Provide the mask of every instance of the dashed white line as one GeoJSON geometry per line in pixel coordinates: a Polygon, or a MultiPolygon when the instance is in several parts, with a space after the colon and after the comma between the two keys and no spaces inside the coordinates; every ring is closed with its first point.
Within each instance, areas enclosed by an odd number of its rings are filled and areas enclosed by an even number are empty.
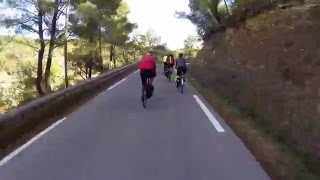
{"type": "Polygon", "coordinates": [[[198,104],[199,104],[202,109],[208,118],[214,126],[218,132],[225,132],[225,131],[220,124],[216,119],[205,105],[197,95],[193,95],[193,96],[198,104]]]}
{"type": "Polygon", "coordinates": [[[138,70],[133,73],[136,73],[140,71],[138,68],[138,70]]]}
{"type": "Polygon", "coordinates": [[[9,161],[20,153],[24,150],[29,146],[40,138],[54,128],[63,122],[66,118],[64,118],[56,122],[46,129],[34,137],[26,143],[11,153],[5,157],[0,161],[0,167],[7,163],[9,161]]]}

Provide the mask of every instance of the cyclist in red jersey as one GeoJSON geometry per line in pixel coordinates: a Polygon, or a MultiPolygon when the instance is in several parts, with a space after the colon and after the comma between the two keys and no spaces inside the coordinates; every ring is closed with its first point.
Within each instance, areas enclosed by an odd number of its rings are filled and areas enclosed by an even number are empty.
{"type": "Polygon", "coordinates": [[[145,85],[147,78],[150,78],[150,83],[153,84],[154,79],[156,76],[156,58],[152,55],[151,51],[150,53],[148,53],[142,57],[140,65],[140,71],[141,81],[143,86],[145,85]]]}

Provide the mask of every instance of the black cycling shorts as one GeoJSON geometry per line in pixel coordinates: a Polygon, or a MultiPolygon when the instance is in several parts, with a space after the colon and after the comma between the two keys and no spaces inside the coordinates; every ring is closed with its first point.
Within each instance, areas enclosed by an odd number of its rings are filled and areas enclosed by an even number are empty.
{"type": "Polygon", "coordinates": [[[177,75],[180,76],[181,74],[182,71],[185,75],[187,71],[187,68],[185,67],[177,67],[177,75]]]}
{"type": "Polygon", "coordinates": [[[146,82],[148,77],[149,78],[154,78],[156,76],[156,72],[153,70],[140,70],[140,73],[142,85],[144,85],[146,82]]]}
{"type": "Polygon", "coordinates": [[[174,66],[174,64],[167,64],[168,69],[169,68],[173,68],[174,66]]]}

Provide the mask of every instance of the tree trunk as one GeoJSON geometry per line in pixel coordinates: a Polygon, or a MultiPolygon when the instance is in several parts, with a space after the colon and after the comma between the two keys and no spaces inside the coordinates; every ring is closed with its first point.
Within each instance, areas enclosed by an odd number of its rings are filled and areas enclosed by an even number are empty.
{"type": "Polygon", "coordinates": [[[114,45],[113,52],[113,60],[114,68],[116,68],[116,60],[115,55],[116,47],[114,45]]]}
{"type": "Polygon", "coordinates": [[[218,9],[214,14],[218,24],[222,24],[222,20],[220,15],[218,11],[218,9]]]}
{"type": "Polygon", "coordinates": [[[68,28],[69,16],[69,12],[70,0],[68,0],[67,3],[66,11],[65,22],[65,35],[64,33],[65,37],[64,52],[64,65],[65,67],[64,66],[65,76],[65,88],[68,88],[69,84],[68,79],[68,28]]]}
{"type": "Polygon", "coordinates": [[[55,7],[52,21],[52,25],[50,33],[51,38],[50,36],[49,50],[48,55],[45,72],[45,87],[47,92],[50,92],[50,84],[49,84],[51,68],[53,54],[56,37],[56,31],[57,21],[57,17],[59,9],[58,10],[59,4],[59,0],[55,0],[55,7]]]}
{"type": "Polygon", "coordinates": [[[212,3],[209,8],[212,13],[215,17],[217,21],[218,24],[222,24],[222,19],[219,13],[218,8],[218,3],[219,5],[218,0],[216,3],[216,1],[212,3]]]}
{"type": "MultiPolygon", "coordinates": [[[[44,37],[43,26],[43,17],[44,15],[41,9],[39,7],[38,18],[39,19],[38,22],[39,34],[40,44],[40,48],[38,54],[37,72],[36,84],[36,88],[39,95],[42,96],[44,95],[44,93],[42,89],[41,84],[43,74],[43,70],[42,69],[43,63],[42,63],[44,55],[45,47],[44,37]]],[[[38,6],[41,7],[41,3],[39,2],[38,6]]]]}
{"type": "Polygon", "coordinates": [[[100,68],[100,72],[103,73],[103,65],[102,50],[102,31],[101,33],[102,29],[101,28],[102,24],[101,26],[102,17],[101,10],[99,10],[99,52],[100,68]]]}
{"type": "Polygon", "coordinates": [[[127,65],[128,61],[128,60],[125,55],[125,51],[123,49],[122,51],[122,55],[124,60],[127,65]]]}
{"type": "MultiPolygon", "coordinates": [[[[109,55],[110,59],[110,64],[112,64],[114,58],[113,55],[114,51],[114,47],[111,43],[110,48],[110,57],[109,55]]],[[[113,68],[112,66],[111,68],[113,68]]],[[[114,64],[114,66],[115,66],[115,65],[114,64]]]]}
{"type": "Polygon", "coordinates": [[[230,14],[228,6],[226,0],[224,0],[224,2],[227,12],[228,16],[230,16],[230,14]]]}

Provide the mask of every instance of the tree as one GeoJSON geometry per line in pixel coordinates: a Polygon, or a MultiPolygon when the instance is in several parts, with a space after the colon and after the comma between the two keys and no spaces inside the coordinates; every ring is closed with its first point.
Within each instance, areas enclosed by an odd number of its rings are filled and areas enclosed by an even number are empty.
{"type": "Polygon", "coordinates": [[[186,51],[187,49],[189,58],[193,57],[192,56],[192,53],[194,49],[195,48],[197,43],[198,43],[200,38],[197,36],[193,35],[189,35],[185,41],[184,42],[184,47],[186,51]]]}
{"type": "Polygon", "coordinates": [[[110,18],[106,18],[104,22],[102,23],[104,27],[108,27],[104,29],[104,38],[106,42],[110,43],[110,62],[114,62],[112,63],[114,67],[116,66],[115,59],[114,54],[115,56],[115,46],[125,46],[128,44],[126,43],[129,39],[129,33],[131,33],[137,26],[136,24],[129,22],[127,17],[130,11],[128,6],[126,2],[122,1],[115,15],[110,16],[110,18]]]}
{"type": "Polygon", "coordinates": [[[218,6],[220,2],[220,0],[190,0],[189,3],[190,8],[195,9],[193,10],[207,12],[213,17],[215,17],[216,20],[218,24],[221,24],[222,22],[222,20],[218,10],[218,6]]]}
{"type": "Polygon", "coordinates": [[[164,54],[168,54],[169,52],[168,47],[167,49],[167,44],[160,44],[153,47],[153,52],[156,57],[160,57],[161,58],[164,54]]]}
{"type": "MultiPolygon", "coordinates": [[[[70,28],[73,34],[74,35],[80,38],[86,39],[88,42],[86,46],[88,50],[86,55],[82,56],[89,58],[85,61],[94,61],[97,59],[92,56],[94,55],[93,51],[95,51],[97,47],[96,43],[98,39],[97,35],[99,32],[99,26],[98,11],[96,5],[89,1],[84,2],[80,1],[70,1],[72,2],[75,9],[70,15],[70,21],[72,25],[70,28]]],[[[86,69],[88,68],[89,75],[86,77],[91,77],[91,74],[94,62],[90,63],[84,63],[86,69]]]]}
{"type": "Polygon", "coordinates": [[[188,19],[197,26],[198,34],[202,36],[203,35],[208,31],[217,27],[221,26],[222,22],[222,18],[218,8],[221,0],[189,0],[189,5],[191,12],[188,14],[184,12],[177,12],[176,14],[178,18],[186,18],[188,19]]]}
{"type": "Polygon", "coordinates": [[[7,27],[13,27],[15,28],[17,33],[21,33],[23,31],[22,30],[30,32],[37,33],[39,37],[38,61],[37,72],[36,87],[39,94],[39,95],[43,95],[44,93],[41,87],[42,75],[43,75],[42,68],[42,64],[45,48],[44,33],[43,20],[46,12],[45,11],[45,6],[42,1],[34,2],[36,1],[17,0],[19,1],[9,0],[8,1],[8,6],[12,8],[17,10],[19,13],[17,17],[9,17],[5,16],[3,20],[7,27]],[[24,7],[31,7],[35,9],[36,9],[35,12],[22,8],[24,7]]]}
{"type": "Polygon", "coordinates": [[[11,28],[15,28],[16,33],[23,34],[26,32],[38,34],[39,45],[37,49],[38,52],[37,69],[36,88],[39,95],[44,95],[49,88],[50,69],[51,67],[53,50],[58,45],[57,41],[61,35],[61,30],[58,30],[59,27],[57,23],[59,18],[62,13],[62,9],[64,8],[65,2],[61,0],[49,1],[45,1],[15,0],[7,0],[8,6],[11,8],[16,10],[16,16],[4,16],[2,20],[6,26],[11,28]],[[49,49],[46,67],[45,70],[45,78],[44,87],[41,85],[43,80],[43,60],[46,46],[45,35],[50,37],[49,45],[49,49]]]}
{"type": "Polygon", "coordinates": [[[228,1],[224,0],[225,9],[226,9],[228,16],[230,16],[230,13],[228,5],[227,6],[227,2],[228,1]]]}
{"type": "Polygon", "coordinates": [[[67,0],[66,10],[65,17],[65,24],[64,41],[64,63],[65,79],[65,88],[68,88],[69,84],[68,77],[68,39],[69,23],[69,14],[70,2],[71,4],[70,0],[67,0]]]}
{"type": "Polygon", "coordinates": [[[140,39],[144,45],[151,48],[160,44],[161,40],[161,38],[155,34],[155,32],[153,30],[149,29],[146,33],[145,35],[140,35],[140,39]]]}
{"type": "MultiPolygon", "coordinates": [[[[44,40],[45,35],[54,36],[49,38],[51,38],[49,50],[51,54],[54,48],[56,36],[59,36],[56,32],[56,23],[59,16],[58,14],[63,7],[63,3],[61,0],[51,1],[41,1],[19,0],[8,0],[7,2],[9,7],[16,10],[16,16],[4,16],[2,20],[7,27],[11,28],[15,28],[16,32],[22,34],[25,32],[35,33],[38,34],[39,39],[38,56],[37,76],[36,83],[36,88],[39,94],[40,95],[44,95],[45,91],[41,85],[43,73],[42,68],[43,64],[42,63],[44,55],[46,45],[45,38],[44,40]]],[[[45,83],[47,88],[48,81],[49,79],[52,56],[48,58],[49,62],[47,62],[46,68],[45,83]]]]}
{"type": "Polygon", "coordinates": [[[136,60],[137,54],[145,51],[146,48],[144,44],[140,42],[142,41],[139,40],[140,35],[138,34],[134,34],[132,39],[129,43],[128,41],[128,46],[131,47],[134,60],[135,62],[136,60]]]}
{"type": "Polygon", "coordinates": [[[47,15],[44,19],[47,26],[49,30],[50,36],[49,47],[48,54],[45,71],[45,88],[47,92],[50,92],[51,91],[50,82],[50,78],[52,59],[56,42],[57,36],[61,36],[62,31],[59,32],[58,29],[58,24],[57,24],[59,16],[62,12],[59,8],[61,1],[62,0],[54,0],[54,2],[48,3],[48,8],[47,15]]]}
{"type": "Polygon", "coordinates": [[[5,41],[1,40],[0,41],[0,52],[8,45],[14,40],[14,36],[10,37],[9,36],[8,40],[5,41]]]}
{"type": "Polygon", "coordinates": [[[94,48],[94,42],[98,41],[100,68],[101,73],[103,69],[102,64],[102,46],[103,42],[107,42],[111,44],[110,47],[110,61],[116,61],[113,57],[115,49],[114,45],[124,45],[127,40],[129,39],[128,35],[133,29],[136,26],[128,21],[127,16],[129,9],[125,1],[118,0],[114,1],[94,0],[83,2],[79,1],[74,1],[76,8],[76,13],[74,13],[72,18],[73,22],[74,32],[80,37],[88,39],[92,44],[92,48],[94,48]],[[98,34],[98,37],[95,36],[98,34]]]}
{"type": "Polygon", "coordinates": [[[102,55],[102,29],[104,28],[102,22],[103,24],[103,19],[112,19],[112,17],[111,16],[116,14],[118,13],[118,9],[121,3],[122,6],[124,4],[119,0],[108,1],[104,0],[95,0],[95,3],[97,6],[99,17],[99,57],[101,61],[101,73],[103,70],[103,65],[102,67],[103,62],[102,55]]]}

